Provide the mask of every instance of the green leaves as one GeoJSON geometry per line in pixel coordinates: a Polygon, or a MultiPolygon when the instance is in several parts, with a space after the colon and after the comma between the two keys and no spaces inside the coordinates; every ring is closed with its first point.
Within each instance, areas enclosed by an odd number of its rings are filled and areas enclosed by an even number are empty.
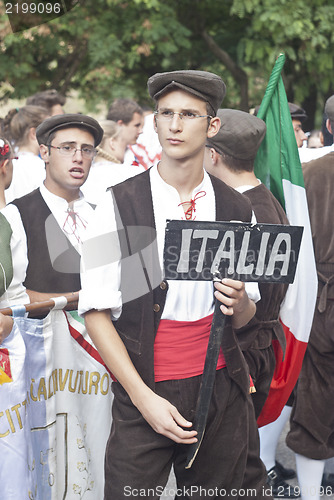
{"type": "Polygon", "coordinates": [[[325,0],[282,0],[278,3],[270,0],[85,0],[64,16],[28,31],[13,35],[7,34],[0,45],[0,77],[7,90],[0,93],[0,100],[9,96],[20,98],[42,89],[55,87],[64,93],[76,88],[91,108],[103,101],[109,102],[116,96],[130,96],[144,103],[150,103],[146,87],[147,78],[155,72],[186,68],[211,70],[221,74],[228,85],[225,105],[237,108],[242,100],[237,68],[248,76],[248,107],[257,104],[262,97],[267,79],[277,55],[282,51],[286,54],[287,62],[284,69],[284,78],[289,98],[306,97],[312,88],[317,87],[321,97],[334,90],[332,81],[334,42],[334,7],[325,0]],[[203,36],[204,31],[224,54],[223,59],[217,56],[203,36]]]}

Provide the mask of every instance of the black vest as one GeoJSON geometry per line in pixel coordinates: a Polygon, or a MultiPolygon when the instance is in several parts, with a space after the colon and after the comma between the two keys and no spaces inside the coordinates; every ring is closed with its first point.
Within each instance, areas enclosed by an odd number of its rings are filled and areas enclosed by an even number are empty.
{"type": "MultiPolygon", "coordinates": [[[[147,292],[138,298],[123,303],[122,313],[119,319],[115,322],[115,326],[124,343],[137,370],[147,385],[154,388],[154,340],[163,310],[169,283],[161,280],[156,241],[148,234],[148,244],[143,253],[142,265],[135,276],[134,269],[130,270],[130,277],[127,272],[129,268],[126,257],[143,247],[142,235],[140,231],[133,236],[130,228],[137,226],[155,231],[155,226],[152,197],[151,193],[149,171],[147,171],[110,188],[121,220],[119,227],[124,227],[121,231],[122,265],[122,282],[125,288],[132,282],[134,287],[145,275],[147,282],[147,292]]],[[[222,221],[238,220],[250,222],[252,212],[250,203],[245,197],[214,177],[210,175],[215,194],[216,206],[216,219],[222,221]]],[[[222,346],[229,374],[247,395],[249,388],[249,374],[247,366],[229,321],[227,321],[222,346]]]]}
{"type": "Polygon", "coordinates": [[[19,210],[27,238],[28,262],[26,277],[24,284],[26,288],[34,291],[48,293],[66,293],[80,290],[80,255],[71,244],[62,231],[43,198],[38,188],[30,193],[12,202],[19,210]]]}

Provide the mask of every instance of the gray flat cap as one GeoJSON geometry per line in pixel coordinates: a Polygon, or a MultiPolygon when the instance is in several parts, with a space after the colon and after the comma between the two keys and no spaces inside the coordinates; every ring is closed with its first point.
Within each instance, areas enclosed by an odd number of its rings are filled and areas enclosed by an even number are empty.
{"type": "Polygon", "coordinates": [[[217,115],[221,121],[221,127],[218,133],[213,137],[207,139],[206,145],[215,149],[220,154],[226,154],[234,158],[244,160],[254,160],[259,147],[266,133],[266,125],[264,121],[251,114],[241,111],[227,108],[225,109],[219,109],[217,115]]]}
{"type": "Polygon", "coordinates": [[[43,121],[36,129],[36,136],[39,144],[48,144],[49,136],[54,132],[61,129],[70,128],[83,128],[92,134],[94,138],[95,147],[101,142],[103,135],[103,129],[95,119],[89,116],[78,114],[62,114],[58,115],[52,116],[43,121]]]}
{"type": "Polygon", "coordinates": [[[148,91],[151,97],[156,100],[165,93],[174,89],[180,89],[192,94],[210,104],[214,111],[216,113],[224,98],[226,90],[225,82],[217,75],[209,72],[192,70],[180,70],[182,71],[177,71],[162,73],[157,73],[149,78],[147,85],[148,85],[148,91]]]}
{"type": "Polygon", "coordinates": [[[307,115],[304,109],[300,107],[295,104],[289,102],[288,104],[292,120],[293,119],[298,120],[302,122],[306,120],[307,119],[307,115]]]}
{"type": "Polygon", "coordinates": [[[325,110],[324,110],[328,118],[331,122],[332,123],[334,123],[334,95],[332,95],[332,96],[328,98],[325,104],[325,110]]]}
{"type": "MultiPolygon", "coordinates": [[[[307,119],[307,115],[304,109],[300,107],[295,104],[289,102],[288,105],[290,113],[292,119],[299,120],[302,122],[307,119]]],[[[257,105],[254,110],[254,115],[257,116],[260,106],[261,105],[257,105]]]]}

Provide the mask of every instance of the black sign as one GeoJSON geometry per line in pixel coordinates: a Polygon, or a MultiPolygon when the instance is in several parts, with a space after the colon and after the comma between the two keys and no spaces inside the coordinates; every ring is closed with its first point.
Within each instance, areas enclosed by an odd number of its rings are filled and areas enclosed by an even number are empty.
{"type": "Polygon", "coordinates": [[[223,222],[209,222],[169,220],[166,226],[164,256],[164,275],[167,280],[203,280],[208,281],[217,278],[221,279],[226,277],[243,281],[293,283],[303,231],[303,227],[282,225],[223,222]]]}

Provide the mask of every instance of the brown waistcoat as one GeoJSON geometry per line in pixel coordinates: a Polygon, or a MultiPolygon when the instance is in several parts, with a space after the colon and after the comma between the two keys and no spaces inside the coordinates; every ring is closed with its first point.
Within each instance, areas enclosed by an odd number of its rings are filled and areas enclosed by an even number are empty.
{"type": "MultiPolygon", "coordinates": [[[[261,300],[256,304],[257,309],[254,321],[250,322],[249,325],[238,331],[238,340],[243,351],[250,347],[254,348],[263,349],[270,346],[273,338],[277,338],[284,353],[285,352],[286,344],[285,335],[281,324],[278,319],[281,304],[285,296],[288,286],[287,284],[267,283],[259,283],[259,288],[261,296],[261,300]]],[[[289,224],[287,217],[281,205],[271,192],[262,184],[251,189],[247,190],[244,194],[250,200],[258,223],[285,224],[289,224]]]]}
{"type": "Polygon", "coordinates": [[[315,257],[319,280],[318,295],[318,302],[317,306],[320,312],[325,312],[327,299],[334,300],[334,220],[333,216],[334,194],[334,151],[326,155],[302,165],[309,211],[315,257]]]}

